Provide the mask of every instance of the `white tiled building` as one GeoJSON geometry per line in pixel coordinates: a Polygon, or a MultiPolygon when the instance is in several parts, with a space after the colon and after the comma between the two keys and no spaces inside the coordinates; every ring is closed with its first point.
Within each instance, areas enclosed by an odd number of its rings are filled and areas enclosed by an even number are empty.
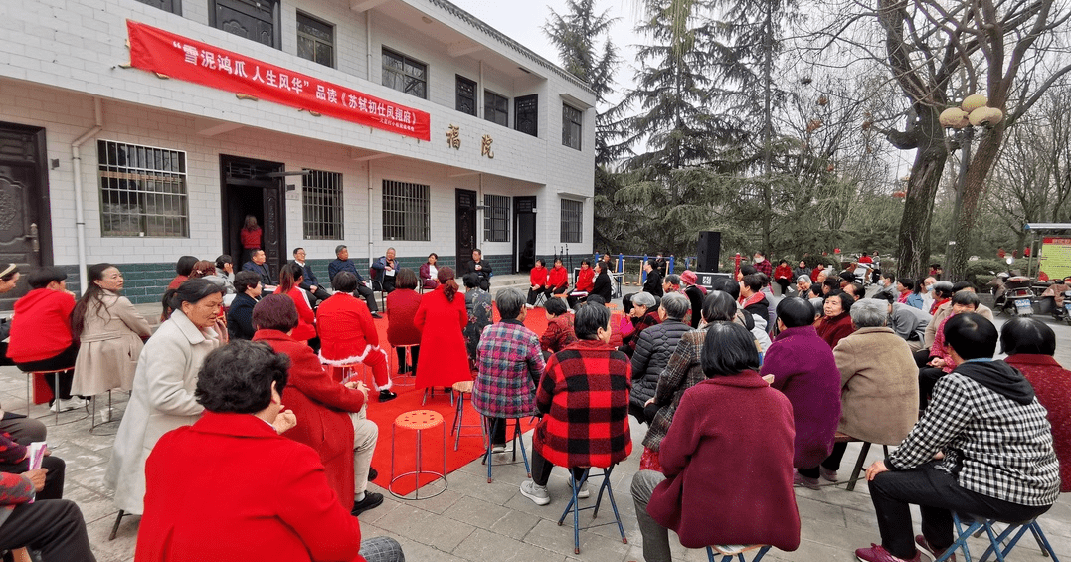
{"type": "MultiPolygon", "coordinates": [[[[572,256],[591,253],[594,167],[594,95],[586,85],[444,0],[36,0],[0,4],[0,260],[61,266],[77,276],[80,264],[107,261],[124,266],[128,295],[139,301],[157,299],[177,257],[188,254],[211,260],[223,252],[240,258],[238,231],[246,214],[254,214],[265,228],[264,245],[274,266],[289,260],[291,248],[302,246],[322,276],[337,244],[348,244],[352,258],[363,264],[394,246],[406,265],[417,266],[436,251],[444,265],[467,260],[471,248],[480,247],[500,272],[525,271],[533,256],[551,256],[567,245],[572,256]],[[210,78],[221,69],[204,63],[205,51],[308,79],[305,94],[311,95],[313,83],[381,99],[398,108],[392,115],[402,122],[402,109],[427,116],[428,140],[299,107],[305,98],[293,94],[290,105],[231,88],[180,79],[185,70],[210,78]],[[155,52],[180,59],[155,73],[130,66],[132,49],[145,49],[128,38],[128,20],[179,37],[155,52]],[[195,61],[180,58],[189,45],[200,45],[195,61]]],[[[356,115],[342,98],[341,112],[356,115]]]]}

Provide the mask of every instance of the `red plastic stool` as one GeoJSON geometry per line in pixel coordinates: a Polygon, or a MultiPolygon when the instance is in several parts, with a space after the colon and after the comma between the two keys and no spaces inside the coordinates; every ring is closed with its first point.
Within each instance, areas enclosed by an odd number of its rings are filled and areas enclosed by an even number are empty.
{"type": "Polygon", "coordinates": [[[415,410],[398,415],[392,425],[391,462],[391,478],[387,490],[398,499],[417,500],[422,499],[420,495],[420,478],[422,474],[434,475],[440,477],[427,484],[441,480],[443,488],[423,497],[428,498],[436,496],[445,491],[448,485],[445,475],[446,469],[446,426],[442,414],[431,410],[415,410]],[[423,432],[440,426],[442,431],[443,463],[441,472],[425,470],[422,465],[423,448],[422,443],[423,432]],[[416,441],[415,470],[396,474],[396,433],[399,428],[405,430],[411,430],[416,431],[416,441]],[[413,475],[415,482],[414,497],[398,493],[393,490],[394,483],[409,475],[413,475]]]}

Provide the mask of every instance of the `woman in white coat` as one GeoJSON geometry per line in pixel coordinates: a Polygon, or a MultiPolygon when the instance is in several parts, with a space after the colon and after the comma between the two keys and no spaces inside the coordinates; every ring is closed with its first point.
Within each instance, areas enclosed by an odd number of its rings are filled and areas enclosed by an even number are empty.
{"type": "Polygon", "coordinates": [[[131,391],[137,360],[143,346],[143,338],[148,338],[152,333],[151,328],[146,320],[126,298],[118,294],[122,290],[124,282],[121,272],[111,264],[104,263],[90,266],[87,273],[90,284],[71,314],[72,334],[81,341],[76,362],[72,393],[90,397],[117,388],[127,391],[131,391]]]}
{"type": "Polygon", "coordinates": [[[202,406],[195,401],[194,394],[198,372],[206,356],[221,345],[218,320],[224,289],[220,284],[204,279],[191,279],[165,295],[166,304],[174,309],[171,315],[145,344],[138,360],[131,396],[117,433],[104,483],[114,491],[114,502],[121,512],[142,514],[145,488],[144,468],[146,459],[160,437],[171,430],[194,423],[203,412],[202,406]]]}

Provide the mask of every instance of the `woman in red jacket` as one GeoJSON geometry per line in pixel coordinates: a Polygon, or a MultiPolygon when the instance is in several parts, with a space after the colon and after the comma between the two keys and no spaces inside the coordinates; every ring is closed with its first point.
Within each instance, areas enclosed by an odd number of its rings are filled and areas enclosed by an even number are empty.
{"type": "Polygon", "coordinates": [[[287,383],[281,396],[282,400],[300,422],[284,436],[313,448],[319,456],[329,483],[342,505],[355,515],[382,504],[383,494],[366,492],[371,461],[378,436],[378,427],[364,416],[368,388],[359,381],[351,381],[343,385],[333,380],[312,351],[305,343],[294,340],[289,334],[298,323],[298,315],[292,301],[281,295],[268,295],[254,307],[253,319],[258,328],[252,340],[267,343],[277,353],[287,355],[290,360],[287,383]]]}
{"type": "Polygon", "coordinates": [[[849,312],[855,298],[845,292],[831,292],[826,295],[823,304],[823,316],[814,322],[814,326],[818,334],[831,348],[835,348],[838,342],[855,331],[849,312]]]}
{"type": "MultiPolygon", "coordinates": [[[[388,318],[387,338],[390,345],[397,348],[399,374],[408,373],[415,373],[415,367],[418,362],[419,356],[421,333],[414,323],[415,316],[421,301],[421,294],[416,291],[417,283],[417,278],[411,269],[403,268],[398,271],[396,279],[396,289],[388,294],[386,298],[387,308],[390,312],[388,318]],[[412,364],[406,364],[406,348],[398,346],[410,346],[412,364]]],[[[433,283],[438,286],[437,278],[433,283]]]]}
{"type": "Polygon", "coordinates": [[[421,332],[421,354],[417,369],[416,388],[449,387],[458,382],[472,379],[462,328],[467,324],[468,316],[463,295],[459,293],[454,271],[448,267],[441,267],[437,277],[440,284],[433,292],[423,294],[413,323],[421,332]]]}
{"type": "Polygon", "coordinates": [[[541,259],[537,259],[536,264],[530,272],[530,286],[528,294],[526,307],[530,309],[534,307],[537,297],[541,293],[545,293],[549,290],[548,276],[548,272],[545,266],[545,260],[541,259]]]}
{"type": "Polygon", "coordinates": [[[301,267],[295,263],[288,263],[281,268],[279,284],[273,294],[283,294],[289,296],[294,302],[298,312],[299,320],[298,324],[294,329],[292,336],[295,340],[307,342],[314,351],[318,351],[320,344],[315,325],[315,316],[307,298],[307,292],[301,289],[300,285],[303,281],[303,272],[301,267]]]}
{"type": "Polygon", "coordinates": [[[571,308],[575,308],[577,303],[585,301],[587,296],[594,288],[595,273],[588,260],[581,261],[581,267],[577,277],[575,288],[568,296],[568,302],[571,308]]]}
{"type": "Polygon", "coordinates": [[[559,258],[554,261],[553,266],[548,274],[547,293],[547,299],[551,298],[555,295],[565,294],[568,288],[569,282],[569,276],[568,272],[564,267],[561,259],[559,258]]]}
{"type": "Polygon", "coordinates": [[[398,397],[389,389],[394,385],[387,368],[387,353],[379,345],[379,336],[369,309],[363,301],[352,295],[357,286],[357,279],[352,273],[344,271],[336,274],[332,282],[337,292],[319,305],[317,315],[321,338],[320,360],[324,363],[336,367],[361,363],[372,369],[374,382],[381,403],[398,397]]]}
{"type": "Polygon", "coordinates": [[[793,270],[786,260],[780,260],[779,264],[773,273],[774,280],[781,286],[781,295],[786,296],[790,285],[794,280],[794,275],[793,270]]]}
{"type": "Polygon", "coordinates": [[[71,329],[70,316],[76,304],[74,296],[66,287],[67,274],[53,268],[44,267],[28,275],[28,283],[32,290],[16,301],[12,318],[7,355],[24,372],[69,369],[59,375],[59,388],[56,387],[56,376],[51,375],[43,377],[55,396],[51,406],[53,411],[65,411],[85,407],[87,402],[82,398],[73,398],[70,392],[73,381],[73,370],[80,346],[74,340],[71,329]]]}

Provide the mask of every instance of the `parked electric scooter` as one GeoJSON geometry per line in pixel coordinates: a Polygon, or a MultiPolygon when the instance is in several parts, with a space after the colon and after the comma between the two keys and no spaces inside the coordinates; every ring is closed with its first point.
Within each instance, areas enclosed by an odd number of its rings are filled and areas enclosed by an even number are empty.
{"type": "Polygon", "coordinates": [[[1001,292],[997,294],[994,304],[998,311],[1011,315],[1026,316],[1033,314],[1033,305],[1036,298],[1032,290],[1030,277],[1015,276],[1006,280],[1001,292]]]}

